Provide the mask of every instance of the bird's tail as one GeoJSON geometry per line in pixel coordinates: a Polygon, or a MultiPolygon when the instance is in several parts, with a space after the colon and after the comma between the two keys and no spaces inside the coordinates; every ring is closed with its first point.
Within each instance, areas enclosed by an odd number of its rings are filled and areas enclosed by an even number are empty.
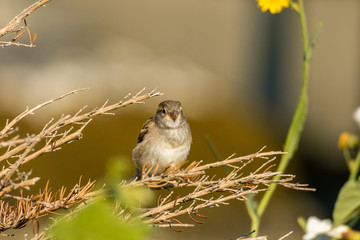
{"type": "Polygon", "coordinates": [[[138,172],[137,172],[130,178],[129,182],[131,182],[136,181],[141,179],[139,176],[138,172]]]}

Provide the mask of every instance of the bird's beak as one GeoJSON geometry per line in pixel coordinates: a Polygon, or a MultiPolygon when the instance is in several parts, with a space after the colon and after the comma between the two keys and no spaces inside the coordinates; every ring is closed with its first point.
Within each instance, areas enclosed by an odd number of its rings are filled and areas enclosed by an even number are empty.
{"type": "Polygon", "coordinates": [[[171,119],[175,121],[177,118],[179,114],[179,111],[175,110],[171,111],[168,115],[169,115],[171,119]]]}

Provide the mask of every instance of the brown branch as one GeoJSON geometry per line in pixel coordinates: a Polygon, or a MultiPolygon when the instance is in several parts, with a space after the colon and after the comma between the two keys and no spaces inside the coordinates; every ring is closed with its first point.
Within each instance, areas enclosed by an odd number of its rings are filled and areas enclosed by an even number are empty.
{"type": "MultiPolygon", "coordinates": [[[[179,231],[177,227],[191,227],[195,225],[183,222],[181,222],[176,218],[182,215],[187,215],[192,222],[200,224],[205,222],[200,221],[195,218],[208,218],[197,212],[205,208],[218,207],[222,205],[228,205],[230,200],[235,200],[248,201],[246,195],[251,194],[255,194],[269,190],[270,183],[274,183],[273,176],[278,176],[281,178],[275,182],[279,185],[293,189],[311,191],[316,189],[309,188],[304,184],[292,183],[294,175],[268,171],[264,172],[259,171],[274,163],[274,155],[284,154],[280,152],[264,152],[260,151],[243,157],[233,158],[229,158],[219,162],[201,165],[196,162],[191,163],[186,167],[183,165],[178,166],[168,172],[158,176],[146,176],[139,181],[128,183],[125,181],[119,184],[124,188],[132,188],[145,185],[154,188],[161,186],[180,188],[185,188],[191,191],[181,196],[174,197],[172,190],[167,196],[158,198],[156,207],[139,209],[140,214],[134,214],[127,208],[116,207],[118,216],[122,216],[127,221],[132,221],[136,219],[142,219],[145,223],[160,227],[169,227],[175,231],[179,231]],[[231,172],[223,177],[211,177],[207,174],[207,170],[214,167],[228,166],[230,165],[235,169],[231,172]],[[243,169],[246,165],[265,158],[266,162],[261,164],[253,173],[243,176],[243,169]]],[[[95,197],[100,195],[104,196],[107,192],[103,190],[104,189],[86,193],[83,197],[88,199],[86,204],[91,204],[95,197]]],[[[64,218],[71,218],[76,211],[75,210],[64,218]]],[[[81,209],[81,204],[77,210],[81,209]]]]}
{"type": "Polygon", "coordinates": [[[18,42],[6,41],[0,41],[0,47],[16,46],[21,47],[27,47],[31,48],[36,47],[35,45],[31,43],[32,44],[26,44],[18,42]]]}
{"type": "MultiPolygon", "coordinates": [[[[159,176],[144,176],[140,181],[127,183],[127,182],[120,183],[124,189],[142,186],[144,185],[154,189],[168,188],[187,188],[190,192],[181,196],[174,197],[171,191],[167,196],[158,198],[156,207],[139,210],[142,214],[134,216],[129,212],[122,209],[120,214],[130,221],[133,219],[143,219],[146,223],[156,225],[161,224],[162,227],[169,226],[173,227],[173,221],[176,221],[176,217],[183,215],[188,215],[191,220],[196,223],[201,223],[190,215],[193,215],[205,218],[197,212],[202,209],[216,206],[227,205],[230,201],[235,199],[243,201],[248,201],[245,195],[268,191],[271,183],[275,183],[288,188],[297,190],[316,191],[306,184],[292,183],[295,175],[269,171],[268,165],[273,164],[276,155],[285,153],[276,151],[266,152],[262,152],[263,148],[259,152],[242,157],[233,158],[229,158],[222,161],[202,165],[198,162],[192,162],[186,167],[183,165],[178,166],[159,176]],[[211,177],[206,173],[209,169],[224,166],[232,167],[234,170],[223,177],[211,177]],[[266,162],[261,164],[253,173],[243,176],[244,167],[256,160],[260,160],[265,158],[266,162]],[[273,180],[273,176],[280,176],[279,180],[273,180]],[[222,195],[214,197],[214,192],[222,195]],[[260,172],[265,168],[266,172],[260,172]]],[[[93,192],[89,192],[86,197],[90,198],[102,194],[104,190],[100,190],[93,192]]]]}
{"type": "Polygon", "coordinates": [[[249,238],[241,238],[243,237],[240,238],[235,239],[237,240],[265,240],[269,239],[265,236],[259,236],[261,237],[249,238]]]}
{"type": "MultiPolygon", "coordinates": [[[[161,227],[169,227],[176,231],[178,227],[188,227],[194,225],[177,220],[180,215],[187,215],[193,223],[204,223],[198,219],[207,217],[199,213],[202,209],[227,205],[232,200],[248,201],[246,195],[255,194],[269,190],[270,184],[275,183],[281,186],[296,190],[315,191],[306,184],[293,183],[294,175],[271,171],[277,156],[286,153],[278,151],[263,152],[263,148],[256,153],[241,157],[231,156],[224,160],[206,164],[200,162],[182,163],[176,166],[168,168],[166,172],[157,176],[149,175],[149,171],[145,172],[140,181],[128,183],[124,181],[120,184],[124,189],[145,186],[155,189],[185,188],[189,191],[181,196],[174,197],[172,191],[165,197],[159,196],[156,207],[148,208],[139,208],[135,215],[136,208],[126,207],[122,208],[120,204],[115,205],[117,216],[122,216],[125,221],[133,221],[139,218],[146,223],[161,227]],[[228,167],[233,170],[223,176],[208,175],[209,169],[220,168],[224,166],[228,167]],[[250,164],[254,164],[260,160],[264,160],[256,170],[246,175],[243,169],[250,164]],[[279,180],[273,180],[273,176],[278,176],[279,180]]],[[[161,93],[153,91],[146,94],[141,91],[132,97],[128,95],[117,103],[107,106],[107,101],[100,107],[84,113],[85,106],[73,115],[63,115],[56,121],[50,120],[39,133],[25,136],[13,136],[17,130],[16,125],[24,118],[45,106],[82,90],[77,90],[38,105],[31,109],[27,109],[11,121],[7,122],[0,134],[0,148],[8,147],[7,151],[0,157],[0,161],[6,161],[8,165],[0,171],[0,197],[15,199],[17,205],[11,206],[4,200],[0,198],[0,232],[5,230],[22,228],[30,222],[60,209],[67,209],[84,200],[89,204],[101,194],[106,195],[104,189],[90,192],[95,183],[90,181],[84,186],[80,188],[80,183],[75,185],[68,194],[64,186],[54,194],[47,185],[40,195],[23,197],[21,190],[28,188],[36,182],[38,178],[29,178],[30,173],[21,173],[18,168],[45,153],[55,151],[65,144],[82,138],[82,131],[95,116],[110,114],[115,110],[131,104],[141,103],[146,99],[161,95],[161,93]],[[10,193],[16,189],[20,189],[20,195],[10,193]]],[[[67,216],[69,219],[80,210],[83,203],[67,216]]],[[[45,233],[41,232],[35,239],[43,239],[45,233]]]]}
{"type": "Polygon", "coordinates": [[[33,12],[39,8],[43,6],[47,3],[51,1],[52,0],[40,0],[36,2],[32,4],[32,5],[25,9],[11,20],[6,26],[0,29],[0,37],[2,37],[7,34],[10,33],[15,32],[20,30],[22,28],[18,28],[18,25],[27,17],[33,12]]]}
{"type": "Polygon", "coordinates": [[[49,189],[48,185],[44,188],[41,194],[24,198],[16,196],[17,202],[15,206],[10,206],[8,202],[0,200],[0,232],[2,232],[11,229],[17,229],[22,228],[29,224],[30,222],[60,209],[67,209],[84,200],[87,193],[94,187],[95,181],[89,181],[83,186],[77,184],[66,194],[66,190],[63,186],[61,189],[54,193],[49,189]]]}
{"type": "Polygon", "coordinates": [[[308,188],[306,184],[300,184],[290,182],[294,179],[294,175],[268,171],[262,173],[259,171],[268,165],[273,163],[274,159],[274,155],[285,154],[281,152],[259,152],[242,157],[234,158],[229,158],[218,162],[202,165],[191,163],[192,168],[178,169],[173,169],[170,173],[159,176],[150,176],[139,181],[130,183],[123,187],[127,187],[138,186],[142,184],[152,187],[168,185],[175,187],[189,187],[196,188],[184,196],[169,201],[171,197],[172,193],[162,199],[158,199],[158,206],[147,210],[143,213],[135,218],[143,218],[147,224],[163,224],[181,215],[188,214],[186,215],[197,214],[198,210],[215,206],[227,205],[229,201],[234,199],[243,200],[247,200],[246,195],[253,194],[269,190],[270,183],[275,183],[272,176],[279,176],[280,178],[276,183],[285,187],[298,190],[314,191],[316,189],[308,188]],[[224,177],[215,179],[206,174],[206,170],[212,168],[221,166],[231,166],[235,169],[224,177]],[[251,173],[247,176],[242,177],[240,172],[247,164],[251,163],[255,159],[269,159],[263,164],[253,173],[251,173]],[[216,198],[211,197],[215,192],[224,194],[216,198]],[[193,177],[193,173],[197,173],[198,177],[193,177]],[[184,206],[185,203],[190,203],[190,205],[184,206]],[[238,167],[233,164],[240,164],[238,167]],[[190,178],[183,176],[191,176],[190,178]]]}
{"type": "Polygon", "coordinates": [[[7,142],[1,142],[0,140],[0,149],[3,148],[8,147],[12,147],[20,144],[25,142],[28,139],[18,139],[18,136],[17,136],[13,138],[6,141],[7,142]]]}
{"type": "Polygon", "coordinates": [[[6,187],[1,190],[0,196],[4,196],[3,195],[8,193],[12,191],[20,188],[29,189],[29,186],[35,185],[36,182],[40,180],[39,176],[29,180],[18,182],[20,183],[12,183],[6,187]]]}
{"type": "MultiPolygon", "coordinates": [[[[112,105],[106,106],[107,102],[100,107],[86,113],[81,114],[84,108],[80,109],[75,115],[64,115],[57,121],[52,120],[46,124],[44,128],[37,134],[28,135],[23,138],[17,137],[11,137],[17,124],[23,119],[28,116],[35,113],[39,109],[73,94],[83,91],[84,89],[80,89],[68,93],[61,96],[38,105],[31,109],[27,109],[16,117],[11,121],[6,123],[5,127],[0,132],[0,138],[1,142],[0,146],[7,146],[8,148],[6,152],[0,156],[0,161],[7,160],[9,166],[0,170],[0,197],[14,189],[13,185],[16,184],[16,181],[11,180],[20,167],[24,164],[38,157],[42,154],[58,150],[63,145],[82,138],[82,131],[92,119],[95,116],[110,114],[115,110],[133,104],[142,103],[143,100],[161,95],[162,93],[152,91],[143,95],[144,89],[137,93],[132,98],[130,93],[120,101],[112,105]],[[18,159],[13,164],[9,163],[12,158],[18,159]],[[43,146],[38,147],[43,142],[43,146]],[[7,143],[9,137],[10,143],[7,143]]],[[[22,186],[21,184],[15,186],[22,186]]]]}
{"type": "MultiPolygon", "coordinates": [[[[186,214],[193,223],[205,223],[194,218],[208,218],[198,213],[201,209],[224,205],[228,205],[230,200],[235,200],[248,201],[246,195],[251,194],[255,194],[269,190],[270,183],[274,183],[273,176],[278,176],[281,178],[275,182],[283,187],[300,190],[313,191],[316,189],[309,188],[304,184],[292,183],[294,175],[268,171],[264,172],[259,171],[274,162],[274,154],[284,154],[280,152],[259,152],[242,157],[234,158],[229,158],[222,161],[230,165],[216,163],[216,167],[227,166],[231,165],[234,169],[231,173],[219,178],[211,177],[207,174],[207,170],[213,167],[214,163],[201,165],[195,162],[191,163],[186,167],[182,165],[170,170],[170,172],[157,176],[148,176],[137,182],[128,183],[124,180],[120,185],[124,188],[131,188],[145,185],[151,187],[169,185],[176,188],[180,187],[182,188],[186,187],[190,192],[181,196],[174,197],[172,192],[163,198],[160,196],[157,201],[157,206],[152,208],[140,209],[141,214],[133,214],[128,208],[123,209],[119,206],[115,208],[118,212],[117,216],[122,216],[127,221],[131,221],[137,219],[142,219],[145,223],[160,227],[169,227],[175,231],[181,231],[176,228],[183,227],[190,227],[195,225],[182,222],[175,218],[186,214]],[[266,162],[261,164],[253,173],[243,176],[243,167],[260,159],[267,159],[266,162]],[[214,192],[222,195],[214,197],[214,192]]],[[[86,192],[82,197],[88,200],[86,204],[90,204],[97,196],[106,194],[103,189],[91,192],[86,192]]],[[[80,210],[83,204],[80,204],[78,209],[65,216],[65,218],[70,218],[80,210]]],[[[61,189],[60,199],[64,199],[64,190],[61,189]]],[[[43,205],[53,209],[44,202],[43,205]]],[[[43,199],[49,202],[45,196],[43,199]]],[[[43,239],[35,237],[34,239],[43,239]]],[[[39,235],[43,236],[44,232],[39,235]]]]}
{"type": "Polygon", "coordinates": [[[0,139],[2,139],[9,130],[13,128],[14,125],[27,116],[34,114],[34,112],[43,107],[50,104],[62,99],[70,95],[75,94],[88,89],[89,88],[84,88],[76,90],[75,90],[60,96],[54,99],[52,99],[43,103],[38,105],[31,109],[27,109],[22,113],[20,114],[9,123],[6,124],[4,128],[0,132],[0,139]]]}
{"type": "MultiPolygon", "coordinates": [[[[38,134],[28,134],[24,137],[12,135],[18,131],[17,124],[26,117],[33,114],[38,110],[48,105],[85,89],[80,89],[68,93],[61,96],[38,105],[30,109],[28,108],[12,120],[6,122],[5,126],[0,132],[0,148],[8,148],[0,157],[0,161],[5,161],[8,166],[4,166],[0,172],[0,233],[9,229],[18,229],[24,227],[32,221],[37,221],[37,219],[60,209],[67,209],[89,197],[88,195],[94,185],[94,181],[90,181],[84,186],[80,187],[80,182],[67,193],[66,188],[63,187],[55,193],[51,191],[48,185],[43,189],[41,194],[33,196],[23,197],[22,193],[22,189],[28,189],[38,181],[39,177],[29,178],[31,172],[27,173],[20,172],[19,169],[22,165],[36,158],[45,153],[54,151],[58,149],[63,145],[82,138],[83,129],[87,126],[94,116],[110,114],[115,110],[133,104],[143,103],[144,100],[161,95],[162,93],[153,91],[143,94],[144,89],[133,96],[129,94],[120,101],[114,104],[107,106],[107,101],[100,107],[86,113],[82,113],[85,108],[81,108],[75,115],[63,115],[57,120],[51,119],[38,134]],[[16,200],[16,205],[10,205],[8,198],[16,200]],[[13,194],[10,192],[20,189],[20,194],[13,194]]],[[[41,238],[43,233],[37,235],[41,238]]]]}
{"type": "MultiPolygon", "coordinates": [[[[42,139],[53,132],[53,128],[50,127],[44,131],[44,130],[40,132],[41,133],[34,138],[33,138],[30,145],[26,148],[24,152],[19,158],[16,162],[16,163],[7,168],[0,172],[0,177],[4,176],[4,177],[1,181],[1,187],[6,186],[8,182],[18,168],[24,163],[25,159],[25,158],[42,139]]],[[[61,119],[57,121],[57,122],[54,126],[64,121],[64,119],[61,119]]],[[[0,191],[0,196],[7,192],[0,191]]]]}

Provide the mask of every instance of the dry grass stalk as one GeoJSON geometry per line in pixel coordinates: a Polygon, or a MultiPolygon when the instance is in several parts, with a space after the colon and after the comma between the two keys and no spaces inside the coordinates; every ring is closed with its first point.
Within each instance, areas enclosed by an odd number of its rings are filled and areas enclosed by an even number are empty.
{"type": "Polygon", "coordinates": [[[89,181],[83,186],[77,183],[66,195],[66,188],[64,187],[54,193],[51,190],[47,185],[40,194],[25,197],[7,194],[4,197],[17,199],[16,206],[10,206],[9,202],[0,199],[0,214],[1,218],[0,225],[0,233],[10,229],[17,229],[22,228],[28,224],[31,220],[35,220],[48,214],[56,211],[60,209],[68,209],[75,204],[83,200],[84,200],[86,194],[93,188],[95,181],[89,181]]]}
{"type": "MultiPolygon", "coordinates": [[[[146,223],[163,226],[167,223],[170,228],[174,222],[180,227],[182,223],[176,218],[182,215],[188,215],[190,220],[196,223],[202,223],[194,218],[205,218],[197,212],[201,209],[223,205],[228,205],[230,200],[247,200],[246,195],[251,194],[255,194],[268,190],[271,183],[276,183],[282,186],[296,190],[315,191],[306,184],[292,183],[295,175],[269,171],[274,165],[269,166],[275,159],[275,155],[284,154],[283,152],[263,152],[263,148],[259,152],[242,157],[231,157],[222,161],[201,165],[201,162],[192,162],[188,166],[181,169],[184,165],[180,165],[170,170],[165,174],[158,176],[143,176],[142,180],[127,184],[123,183],[125,187],[133,187],[143,185],[156,189],[161,188],[169,188],[169,186],[176,188],[189,188],[189,193],[184,196],[179,196],[174,198],[172,191],[167,196],[159,198],[157,207],[148,209],[144,209],[142,214],[135,218],[143,218],[146,223]],[[255,160],[263,159],[267,160],[253,172],[246,176],[243,176],[243,171],[246,166],[255,160]],[[233,170],[222,177],[211,176],[207,173],[209,169],[223,167],[224,165],[233,170]],[[279,176],[280,180],[273,180],[273,176],[279,176]],[[220,193],[220,196],[214,197],[214,193],[220,193]]],[[[130,214],[125,217],[131,219],[130,214]]],[[[185,222],[184,227],[189,226],[185,222]]]]}
{"type": "Polygon", "coordinates": [[[41,178],[37,177],[30,178],[31,172],[21,172],[20,167],[25,164],[43,154],[58,150],[65,144],[82,138],[82,131],[86,127],[93,117],[101,115],[114,114],[112,111],[133,104],[141,103],[145,100],[163,94],[158,92],[153,91],[143,94],[144,89],[133,96],[129,94],[120,101],[114,104],[107,106],[108,100],[101,106],[87,112],[83,113],[86,107],[82,108],[75,115],[63,115],[57,120],[51,119],[43,128],[39,133],[22,136],[16,135],[18,128],[17,126],[20,121],[33,114],[38,110],[46,106],[62,99],[70,95],[78,93],[86,89],[80,89],[68,93],[61,96],[38,105],[33,108],[28,108],[12,120],[8,120],[0,133],[0,163],[2,163],[2,169],[0,172],[0,232],[10,229],[24,227],[29,221],[57,210],[61,208],[67,208],[86,198],[86,194],[92,189],[94,182],[90,181],[84,186],[80,188],[80,183],[72,189],[68,195],[65,195],[65,187],[54,193],[47,187],[43,190],[41,194],[34,196],[22,197],[22,189],[28,189],[41,178]],[[5,200],[11,198],[17,201],[13,207],[5,200]],[[21,194],[13,193],[14,190],[19,190],[21,194]]]}
{"type": "MultiPolygon", "coordinates": [[[[269,190],[270,184],[276,183],[289,189],[309,191],[316,191],[312,188],[309,188],[307,184],[301,184],[292,182],[296,175],[270,171],[277,156],[284,153],[279,151],[263,152],[264,148],[253,154],[241,157],[237,157],[231,156],[225,160],[206,164],[201,164],[201,162],[193,162],[185,166],[185,162],[179,165],[170,169],[164,174],[157,176],[148,176],[145,172],[141,180],[134,182],[123,181],[121,184],[123,188],[131,188],[145,186],[154,189],[186,188],[189,190],[186,195],[174,197],[174,190],[164,197],[159,196],[157,206],[152,208],[140,209],[141,214],[135,216],[130,212],[123,209],[119,209],[119,214],[129,221],[133,219],[141,219],[146,223],[161,227],[169,227],[177,231],[174,227],[193,227],[194,224],[181,222],[178,218],[183,215],[188,216],[192,223],[204,223],[198,219],[207,218],[207,217],[199,213],[201,209],[228,205],[230,200],[248,201],[246,195],[253,194],[269,190]],[[208,170],[225,166],[229,167],[232,171],[222,177],[210,176],[208,170]],[[244,168],[256,160],[266,160],[255,171],[243,177],[243,172],[244,168]],[[273,180],[273,176],[279,176],[280,180],[273,180]],[[214,197],[214,193],[219,194],[214,197]]],[[[102,193],[102,190],[86,193],[87,200],[102,193]]]]}
{"type": "MultiPolygon", "coordinates": [[[[33,114],[38,110],[61,99],[84,90],[83,89],[73,91],[32,108],[26,110],[11,121],[7,121],[4,127],[0,132],[0,147],[3,151],[0,160],[4,165],[0,173],[0,232],[23,227],[30,222],[60,209],[67,209],[85,199],[88,204],[96,196],[103,193],[103,190],[91,191],[95,183],[89,180],[84,186],[80,187],[80,182],[66,194],[64,187],[54,193],[47,187],[38,195],[23,197],[22,190],[28,189],[38,181],[38,177],[30,178],[31,172],[21,172],[19,167],[45,153],[57,150],[66,143],[70,143],[81,138],[83,130],[94,116],[109,114],[113,111],[131,104],[140,103],[146,99],[161,95],[161,93],[153,91],[142,95],[143,90],[132,97],[128,95],[117,103],[107,106],[107,101],[100,107],[84,113],[85,107],[81,109],[74,115],[63,115],[56,122],[53,118],[39,133],[23,136],[16,135],[18,123],[23,119],[33,114]],[[7,200],[11,198],[18,202],[12,207],[7,200]],[[20,190],[20,194],[13,194],[15,189],[20,190]]],[[[270,171],[277,156],[285,153],[277,151],[263,152],[264,148],[256,153],[241,157],[231,156],[224,160],[212,163],[204,164],[202,162],[182,163],[177,166],[170,168],[160,176],[149,176],[150,166],[144,173],[142,180],[129,183],[124,181],[120,184],[125,188],[132,188],[146,185],[153,189],[187,188],[189,192],[181,196],[174,197],[174,190],[163,197],[159,197],[157,206],[152,208],[140,209],[140,214],[134,214],[126,209],[119,209],[118,215],[121,215],[130,222],[135,219],[141,219],[149,224],[160,227],[169,227],[176,231],[180,227],[191,227],[195,224],[183,222],[177,219],[181,216],[186,216],[194,223],[204,223],[199,220],[206,217],[198,212],[205,208],[218,207],[222,205],[228,205],[230,201],[235,199],[243,201],[247,201],[246,195],[267,191],[271,183],[276,183],[285,187],[297,190],[315,191],[305,184],[293,183],[294,175],[270,171]],[[233,170],[221,177],[211,176],[209,170],[215,168],[221,168],[226,167],[233,170]],[[265,160],[257,169],[244,177],[244,168],[255,161],[265,160]],[[279,176],[280,180],[273,180],[273,176],[279,176]]],[[[44,239],[44,232],[36,235],[34,239],[44,239]]]]}
{"type": "Polygon", "coordinates": [[[39,0],[27,8],[25,9],[11,20],[6,26],[0,29],[0,38],[7,34],[11,33],[16,32],[16,36],[10,41],[0,41],[0,47],[4,47],[13,45],[16,46],[34,47],[34,45],[36,39],[36,33],[32,39],[30,32],[30,31],[26,23],[26,17],[27,17],[33,12],[43,6],[47,3],[51,1],[52,0],[39,0]],[[30,43],[31,44],[16,43],[17,38],[21,36],[25,31],[22,31],[24,27],[18,27],[23,20],[29,37],[30,43]]]}
{"type": "MultiPolygon", "coordinates": [[[[237,240],[266,240],[268,239],[267,236],[261,236],[252,238],[242,237],[235,239],[237,240]]],[[[293,232],[294,231],[290,231],[290,232],[279,238],[278,240],[282,240],[290,236],[293,232]]]]}
{"type": "MultiPolygon", "coordinates": [[[[248,201],[246,196],[250,194],[255,194],[268,190],[271,183],[275,183],[288,188],[298,190],[315,191],[315,189],[307,187],[307,184],[301,184],[292,182],[295,177],[294,175],[270,171],[277,156],[284,153],[279,151],[263,152],[263,147],[261,150],[253,154],[241,157],[236,157],[232,156],[224,160],[213,163],[203,164],[200,162],[193,162],[185,166],[185,162],[179,165],[158,176],[148,176],[144,174],[141,180],[134,182],[130,182],[124,181],[119,184],[125,189],[146,186],[152,189],[157,189],[186,188],[190,191],[182,196],[174,196],[174,191],[172,191],[164,197],[159,196],[156,207],[137,209],[141,213],[133,214],[130,210],[121,208],[119,203],[116,207],[118,215],[130,222],[136,219],[142,219],[145,223],[160,227],[168,227],[177,232],[181,231],[180,228],[189,227],[204,223],[202,219],[208,218],[198,212],[204,208],[219,207],[223,205],[228,205],[230,200],[248,201]],[[209,169],[226,166],[234,170],[227,174],[222,177],[211,176],[207,173],[209,169]],[[255,163],[262,160],[266,160],[255,171],[242,177],[244,168],[251,163],[255,163]],[[191,223],[183,222],[179,220],[179,216],[187,216],[191,223]],[[273,176],[280,176],[279,180],[273,180],[273,176]]],[[[84,196],[87,205],[98,196],[104,196],[104,190],[99,190],[86,193],[84,196]]],[[[33,240],[46,239],[51,239],[51,235],[44,238],[45,231],[33,238],[33,240]]],[[[259,237],[257,238],[244,238],[249,240],[266,239],[268,237],[259,237]]],[[[78,211],[74,211],[65,218],[70,218],[78,211]]],[[[286,238],[290,233],[280,239],[286,238]]],[[[80,205],[77,210],[81,209],[82,205],[80,205]]]]}
{"type": "Polygon", "coordinates": [[[235,240],[267,240],[267,237],[265,236],[259,236],[261,237],[247,238],[238,238],[235,240]]]}

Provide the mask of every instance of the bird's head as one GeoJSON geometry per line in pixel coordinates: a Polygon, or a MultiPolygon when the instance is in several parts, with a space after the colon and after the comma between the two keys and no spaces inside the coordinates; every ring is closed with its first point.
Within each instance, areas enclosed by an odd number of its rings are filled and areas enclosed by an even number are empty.
{"type": "Polygon", "coordinates": [[[168,128],[176,128],[182,125],[185,121],[185,117],[183,112],[182,109],[181,103],[178,101],[171,100],[167,100],[162,102],[161,102],[158,107],[155,117],[155,125],[156,123],[159,127],[168,128]]]}

